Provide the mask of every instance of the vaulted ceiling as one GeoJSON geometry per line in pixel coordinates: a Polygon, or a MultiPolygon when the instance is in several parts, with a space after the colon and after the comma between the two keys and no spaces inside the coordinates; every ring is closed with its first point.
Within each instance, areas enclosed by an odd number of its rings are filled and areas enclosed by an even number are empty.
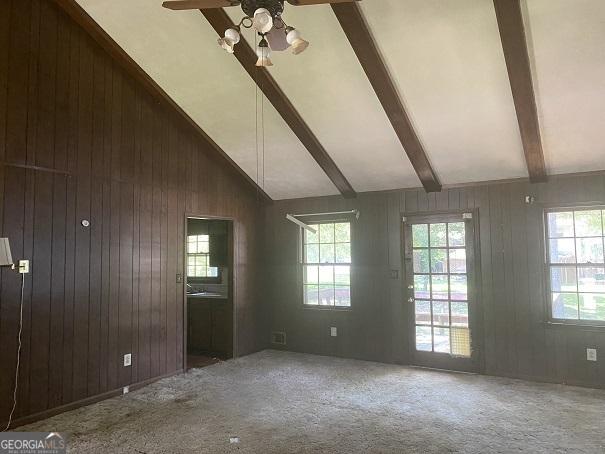
{"type": "MultiPolygon", "coordinates": [[[[503,17],[497,0],[364,0],[356,4],[377,50],[375,54],[392,84],[399,103],[436,179],[443,185],[528,177],[528,150],[542,149],[548,175],[605,169],[605,51],[605,3],[601,0],[522,0],[518,25],[525,38],[516,42],[515,18],[503,17]],[[533,121],[540,128],[531,140],[520,134],[533,121]]],[[[325,169],[315,160],[291,124],[287,123],[236,59],[216,45],[217,32],[199,11],[170,11],[161,7],[161,0],[77,0],[80,5],[193,120],[256,182],[274,199],[338,194],[338,190],[325,169]]],[[[303,32],[311,47],[297,57],[288,52],[275,52],[269,73],[318,142],[355,192],[424,186],[408,155],[414,144],[402,138],[393,119],[402,119],[379,96],[371,75],[343,29],[342,17],[326,5],[295,7],[287,5],[284,18],[303,32]]],[[[240,8],[225,9],[234,22],[241,18],[240,8]]],[[[247,33],[244,38],[254,47],[254,35],[247,33]]]]}

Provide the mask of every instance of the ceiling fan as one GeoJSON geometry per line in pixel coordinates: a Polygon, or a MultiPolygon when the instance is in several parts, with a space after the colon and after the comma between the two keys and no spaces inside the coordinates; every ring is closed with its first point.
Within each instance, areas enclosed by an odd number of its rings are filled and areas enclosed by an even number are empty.
{"type": "Polygon", "coordinates": [[[163,2],[163,8],[174,10],[209,9],[236,6],[240,6],[245,15],[236,26],[225,31],[224,37],[218,40],[219,45],[229,53],[233,53],[235,45],[240,41],[240,35],[241,27],[254,29],[261,37],[257,50],[258,61],[255,65],[264,67],[273,65],[270,58],[270,50],[281,51],[291,47],[294,55],[300,54],[309,46],[309,42],[303,39],[300,32],[293,27],[287,25],[282,17],[285,1],[292,5],[297,6],[337,3],[348,3],[361,0],[168,0],[163,2]]]}

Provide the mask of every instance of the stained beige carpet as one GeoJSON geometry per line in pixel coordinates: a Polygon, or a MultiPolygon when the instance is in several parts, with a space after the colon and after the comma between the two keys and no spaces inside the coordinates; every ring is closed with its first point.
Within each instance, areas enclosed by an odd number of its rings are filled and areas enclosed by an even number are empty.
{"type": "Polygon", "coordinates": [[[275,351],[265,351],[247,357],[220,363],[163,380],[138,391],[70,412],[21,428],[28,431],[58,431],[70,434],[70,453],[195,453],[215,452],[276,453],[310,452],[435,453],[601,453],[605,452],[605,391],[533,383],[507,379],[430,371],[400,366],[275,351]],[[239,443],[230,443],[230,437],[239,437],[239,443]]]}

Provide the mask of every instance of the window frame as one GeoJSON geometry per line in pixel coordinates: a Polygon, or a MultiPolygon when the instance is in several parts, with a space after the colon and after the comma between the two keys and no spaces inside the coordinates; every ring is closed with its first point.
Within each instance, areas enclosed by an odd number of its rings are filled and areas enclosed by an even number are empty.
{"type": "Polygon", "coordinates": [[[206,253],[189,253],[188,251],[189,237],[194,236],[200,236],[207,235],[209,238],[208,245],[209,243],[209,252],[210,250],[210,241],[211,235],[204,233],[200,233],[196,234],[188,234],[186,240],[186,244],[187,250],[185,256],[185,266],[187,271],[186,278],[188,282],[195,284],[216,284],[222,282],[222,271],[220,267],[216,267],[206,266],[209,268],[217,268],[217,276],[207,276],[203,277],[199,276],[193,276],[189,275],[188,270],[188,260],[190,256],[207,255],[208,260],[208,264],[210,260],[210,252],[206,253]]]}
{"type": "Polygon", "coordinates": [[[353,246],[354,240],[354,221],[349,217],[341,217],[343,216],[334,217],[326,215],[327,216],[317,216],[301,218],[306,224],[312,225],[345,223],[349,223],[350,233],[350,245],[351,261],[348,263],[332,263],[328,265],[336,266],[340,265],[349,266],[349,292],[350,302],[349,306],[323,305],[316,305],[306,304],[305,299],[305,280],[304,275],[306,263],[305,261],[304,250],[305,243],[304,239],[306,230],[299,226],[298,237],[298,265],[297,276],[300,304],[304,309],[328,311],[350,311],[353,307],[353,294],[354,258],[354,250],[353,246]]]}
{"type": "MultiPolygon", "coordinates": [[[[550,257],[549,231],[548,214],[555,212],[557,213],[596,210],[602,210],[602,235],[604,246],[605,246],[605,204],[601,202],[597,202],[590,204],[545,205],[543,211],[542,217],[543,227],[542,236],[543,258],[543,274],[545,294],[544,297],[544,308],[547,324],[558,326],[566,326],[601,330],[605,328],[605,320],[571,319],[556,318],[553,316],[552,303],[552,296],[551,269],[552,265],[550,257]]],[[[576,238],[574,224],[574,243],[576,238]]],[[[599,263],[592,267],[601,267],[599,263]]],[[[573,265],[577,267],[579,263],[575,262],[573,265]]],[[[579,295],[582,292],[574,292],[579,295]]],[[[589,263],[585,265],[589,268],[589,263]]],[[[605,255],[605,247],[604,248],[604,257],[605,255]]]]}

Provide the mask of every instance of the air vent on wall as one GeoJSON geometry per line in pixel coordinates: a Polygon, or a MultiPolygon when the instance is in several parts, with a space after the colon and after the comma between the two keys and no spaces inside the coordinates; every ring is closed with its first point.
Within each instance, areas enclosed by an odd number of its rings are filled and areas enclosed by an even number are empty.
{"type": "Polygon", "coordinates": [[[286,345],[286,333],[284,332],[272,332],[271,335],[271,343],[273,344],[286,345]]]}

